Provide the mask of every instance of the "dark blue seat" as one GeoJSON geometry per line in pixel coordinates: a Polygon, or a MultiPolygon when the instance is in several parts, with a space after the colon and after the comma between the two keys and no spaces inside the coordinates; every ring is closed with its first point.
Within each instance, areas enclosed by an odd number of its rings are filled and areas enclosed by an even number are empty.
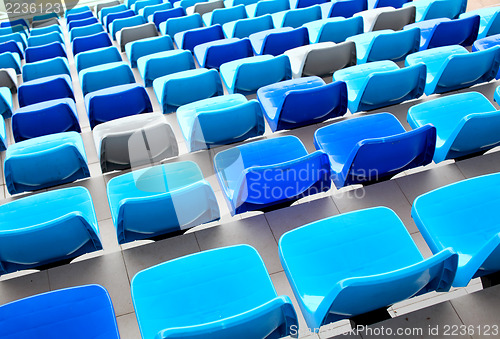
{"type": "Polygon", "coordinates": [[[72,21],[76,21],[85,19],[93,17],[93,14],[91,10],[90,10],[80,13],[71,14],[66,17],[67,23],[68,24],[72,22],[72,21]]]}
{"type": "Polygon", "coordinates": [[[19,106],[22,107],[46,101],[58,99],[69,98],[75,100],[70,75],[62,74],[37,79],[25,82],[18,87],[18,94],[19,106]]]}
{"type": "Polygon", "coordinates": [[[264,31],[252,34],[249,36],[255,55],[260,55],[269,54],[275,56],[279,55],[290,49],[310,44],[309,43],[308,29],[304,27],[300,27],[295,29],[288,27],[283,27],[264,31]]]}
{"type": "Polygon", "coordinates": [[[91,17],[84,19],[80,20],[76,20],[69,23],[67,27],[68,27],[68,31],[71,31],[73,28],[82,27],[94,24],[99,22],[97,18],[93,17],[91,17]]]}
{"type": "Polygon", "coordinates": [[[28,22],[26,21],[27,20],[22,18],[20,19],[14,20],[0,23],[0,27],[13,27],[17,25],[22,25],[26,27],[29,32],[29,28],[30,29],[28,22]]]}
{"type": "Polygon", "coordinates": [[[78,53],[99,48],[111,46],[113,45],[109,36],[106,32],[101,32],[96,34],[84,37],[75,38],[71,44],[72,46],[73,55],[77,55],[78,53]]]}
{"type": "Polygon", "coordinates": [[[174,37],[175,42],[178,48],[188,50],[194,53],[194,48],[198,45],[217,40],[225,39],[224,33],[220,24],[216,24],[208,27],[197,28],[177,33],[174,37]]]}
{"type": "Polygon", "coordinates": [[[379,113],[341,121],[318,129],[314,135],[314,141],[316,148],[325,151],[329,156],[332,173],[332,179],[337,189],[354,184],[366,184],[388,179],[404,170],[428,164],[432,162],[436,141],[436,129],[429,124],[411,131],[406,131],[396,117],[388,113],[379,113]]]}
{"type": "Polygon", "coordinates": [[[16,53],[18,54],[21,60],[24,59],[24,55],[22,47],[20,44],[15,41],[11,40],[3,43],[0,43],[0,54],[5,52],[16,53]]]}
{"type": "Polygon", "coordinates": [[[153,21],[158,29],[159,29],[160,23],[164,22],[169,19],[172,18],[180,17],[185,16],[185,12],[184,8],[180,7],[176,8],[155,12],[153,15],[153,21]]]}
{"type": "Polygon", "coordinates": [[[124,117],[153,111],[152,104],[144,87],[139,84],[135,83],[107,88],[90,93],[85,96],[85,104],[90,124],[92,129],[99,124],[105,122],[117,119],[124,117]]]}
{"type": "Polygon", "coordinates": [[[279,82],[260,88],[257,92],[257,97],[262,107],[269,125],[273,132],[284,129],[290,129],[321,122],[326,120],[344,115],[347,110],[347,88],[344,82],[340,81],[334,82],[327,84],[319,77],[313,76],[279,82]]]}
{"type": "Polygon", "coordinates": [[[200,67],[211,68],[219,68],[224,63],[239,59],[253,56],[253,52],[251,44],[248,38],[243,39],[233,38],[218,40],[198,45],[194,48],[194,55],[200,67]]]}
{"type": "Polygon", "coordinates": [[[36,47],[28,47],[25,52],[26,63],[36,62],[57,57],[62,57],[67,58],[67,54],[64,45],[59,42],[55,42],[53,43],[36,47]]]}
{"type": "Polygon", "coordinates": [[[411,0],[368,0],[368,7],[369,9],[376,8],[389,7],[398,8],[402,8],[403,5],[408,2],[413,1],[411,0]]]}
{"type": "Polygon", "coordinates": [[[130,9],[120,12],[116,13],[112,13],[106,16],[105,26],[108,32],[111,32],[111,24],[114,20],[118,19],[131,17],[136,15],[134,11],[130,9]]]}
{"type": "Polygon", "coordinates": [[[81,132],[75,103],[73,99],[67,98],[61,99],[51,100],[22,107],[13,113],[12,120],[11,119],[13,136],[16,142],[56,133],[73,131],[77,132],[81,132]]]}
{"type": "Polygon", "coordinates": [[[366,0],[342,0],[340,1],[334,1],[325,3],[321,5],[323,14],[323,18],[340,17],[348,18],[352,17],[356,13],[364,11],[368,9],[366,0]]]}

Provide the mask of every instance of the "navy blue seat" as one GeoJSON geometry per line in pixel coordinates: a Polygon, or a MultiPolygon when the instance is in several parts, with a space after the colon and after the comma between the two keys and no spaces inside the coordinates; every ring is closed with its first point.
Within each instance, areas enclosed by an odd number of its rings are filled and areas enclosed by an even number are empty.
{"type": "Polygon", "coordinates": [[[153,24],[154,22],[158,30],[159,29],[160,23],[164,22],[169,19],[172,18],[180,17],[185,16],[185,11],[182,7],[178,7],[178,8],[169,9],[161,11],[155,12],[153,15],[153,24]]]}
{"type": "Polygon", "coordinates": [[[26,19],[20,18],[22,19],[11,20],[13,21],[8,21],[0,23],[0,27],[13,27],[17,25],[21,25],[25,26],[28,30],[29,32],[29,25],[26,19]]]}
{"type": "Polygon", "coordinates": [[[348,18],[352,17],[356,13],[364,11],[368,9],[366,0],[343,0],[337,1],[327,2],[321,5],[323,14],[323,18],[341,17],[348,18]]]}
{"type": "Polygon", "coordinates": [[[37,79],[25,82],[18,87],[18,94],[19,106],[22,107],[50,100],[68,98],[75,100],[70,75],[62,74],[37,79]]]}
{"type": "Polygon", "coordinates": [[[83,37],[76,38],[71,42],[72,47],[73,55],[77,55],[78,53],[99,48],[111,46],[113,45],[109,36],[106,32],[101,32],[96,34],[83,37]]]}
{"type": "Polygon", "coordinates": [[[230,38],[228,39],[217,40],[198,45],[194,49],[194,55],[200,67],[211,68],[220,68],[221,65],[227,62],[253,56],[253,51],[249,38],[240,39],[236,38],[230,38]]]}
{"type": "Polygon", "coordinates": [[[67,23],[68,24],[72,22],[72,21],[76,21],[86,19],[94,16],[91,10],[89,10],[81,13],[77,13],[71,14],[66,17],[67,23]]]}
{"type": "Polygon", "coordinates": [[[287,50],[309,44],[308,30],[304,27],[300,27],[295,29],[288,27],[283,27],[264,31],[252,34],[249,36],[255,55],[260,55],[269,54],[275,56],[282,54],[287,50]]]}
{"type": "Polygon", "coordinates": [[[85,96],[85,104],[90,124],[92,129],[99,124],[105,122],[117,119],[124,117],[153,111],[152,104],[144,87],[139,84],[129,84],[116,86],[95,91],[90,93],[85,96]]]}
{"type": "Polygon", "coordinates": [[[225,38],[224,33],[220,24],[216,24],[208,27],[197,28],[177,33],[174,37],[175,42],[178,48],[188,50],[194,53],[194,48],[198,45],[216,40],[220,40],[225,38]]]}
{"type": "Polygon", "coordinates": [[[321,122],[326,120],[344,115],[347,110],[347,88],[344,82],[340,81],[334,82],[327,84],[319,77],[313,76],[279,82],[260,88],[257,92],[257,97],[262,107],[269,125],[273,132],[284,129],[290,129],[321,122]]]}
{"type": "Polygon", "coordinates": [[[76,20],[69,23],[67,27],[68,27],[68,31],[71,31],[73,28],[82,27],[94,24],[100,22],[94,17],[90,17],[85,19],[80,20],[76,20]]]}
{"type": "Polygon", "coordinates": [[[63,57],[67,58],[67,54],[64,45],[59,42],[55,42],[53,43],[36,47],[28,47],[25,52],[26,63],[36,62],[57,57],[63,57]]]}
{"type": "Polygon", "coordinates": [[[46,135],[70,131],[81,132],[75,103],[73,99],[67,98],[51,100],[22,107],[14,112],[12,119],[12,129],[14,140],[17,142],[46,135]]]}
{"type": "Polygon", "coordinates": [[[13,53],[17,53],[22,61],[23,58],[24,60],[24,53],[21,45],[15,41],[11,40],[3,43],[0,43],[0,54],[8,52],[13,53]]]}
{"type": "Polygon", "coordinates": [[[332,173],[332,179],[338,190],[342,187],[354,184],[366,184],[389,179],[393,176],[407,169],[426,165],[432,162],[436,141],[436,129],[429,124],[407,132],[395,116],[388,113],[379,113],[341,121],[318,129],[314,135],[314,141],[316,148],[325,151],[329,156],[332,173]]]}

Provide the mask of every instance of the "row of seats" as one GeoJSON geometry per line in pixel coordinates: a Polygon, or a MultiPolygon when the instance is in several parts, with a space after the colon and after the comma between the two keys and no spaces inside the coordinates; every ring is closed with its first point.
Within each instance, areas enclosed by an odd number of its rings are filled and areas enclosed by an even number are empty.
{"type": "MultiPolygon", "coordinates": [[[[377,313],[378,320],[390,318],[387,308],[395,303],[434,291],[445,292],[452,287],[464,287],[475,277],[486,279],[500,270],[497,258],[499,245],[494,208],[499,201],[500,174],[496,173],[461,181],[424,194],[415,199],[412,209],[412,216],[434,255],[424,258],[399,217],[389,208],[377,207],[355,211],[320,220],[285,233],[279,240],[279,253],[281,262],[308,327],[317,332],[321,326],[344,319],[352,319],[355,325],[360,319],[377,313]]],[[[188,255],[146,269],[136,274],[131,281],[131,294],[142,337],[188,337],[225,338],[244,337],[253,338],[297,336],[299,328],[296,312],[288,295],[278,296],[261,257],[255,249],[248,245],[236,245],[188,255]]],[[[23,335],[31,333],[44,336],[63,337],[76,330],[91,336],[96,333],[112,338],[119,338],[110,297],[102,286],[90,285],[54,291],[19,300],[0,306],[0,315],[6,325],[0,328],[0,335],[19,339],[18,326],[23,323],[23,335]],[[94,326],[87,326],[90,320],[94,326]]],[[[2,245],[2,260],[6,249],[2,245]]]]}

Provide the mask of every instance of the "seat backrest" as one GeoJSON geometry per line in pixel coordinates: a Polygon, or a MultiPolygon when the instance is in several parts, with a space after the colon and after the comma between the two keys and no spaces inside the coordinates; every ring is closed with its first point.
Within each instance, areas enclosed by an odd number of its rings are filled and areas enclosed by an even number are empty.
{"type": "Polygon", "coordinates": [[[377,18],[373,25],[372,31],[380,30],[389,29],[396,31],[402,30],[404,26],[415,22],[416,8],[412,6],[410,6],[403,8],[399,9],[380,13],[377,18]]]}
{"type": "Polygon", "coordinates": [[[420,31],[417,27],[412,29],[404,30],[380,35],[374,38],[367,58],[367,62],[373,61],[386,60],[398,61],[404,59],[409,54],[414,53],[419,51],[420,43],[420,31]]]}
{"type": "Polygon", "coordinates": [[[183,34],[182,45],[177,47],[193,52],[196,46],[204,43],[217,40],[224,39],[224,33],[220,24],[216,24],[211,26],[195,29],[189,30],[183,33],[178,34],[183,34]]]}
{"type": "Polygon", "coordinates": [[[270,14],[282,11],[285,11],[290,9],[290,4],[288,0],[262,0],[258,2],[257,1],[255,12],[255,17],[261,16],[266,14],[270,14]]]}
{"type": "Polygon", "coordinates": [[[38,62],[26,64],[24,65],[22,70],[23,82],[57,74],[64,74],[71,75],[68,62],[66,58],[60,57],[49,59],[38,62]]]}
{"type": "Polygon", "coordinates": [[[322,18],[321,7],[316,5],[314,6],[291,10],[287,12],[284,16],[283,22],[282,23],[282,27],[290,27],[295,28],[299,27],[308,22],[319,20],[322,18]]]}
{"type": "Polygon", "coordinates": [[[56,57],[67,57],[66,51],[64,45],[58,41],[53,43],[36,47],[30,47],[26,49],[25,54],[25,58],[27,63],[39,61],[56,57]]]}
{"type": "Polygon", "coordinates": [[[122,60],[119,50],[113,46],[108,47],[100,48],[80,53],[75,56],[75,65],[78,73],[84,69],[87,68],[107,63],[123,61],[122,60]]]}
{"type": "Polygon", "coordinates": [[[364,11],[368,9],[367,2],[366,0],[344,0],[333,2],[329,12],[328,17],[341,17],[348,18],[352,17],[356,13],[364,11]]]}
{"type": "Polygon", "coordinates": [[[203,16],[205,13],[209,13],[215,10],[216,9],[224,8],[224,0],[214,0],[216,1],[211,1],[200,3],[195,4],[193,9],[193,13],[197,13],[203,16]]]}
{"type": "Polygon", "coordinates": [[[123,62],[117,62],[115,63],[105,64],[103,67],[97,66],[84,70],[80,75],[80,82],[84,96],[91,92],[110,87],[121,85],[134,83],[135,81],[133,73],[129,65],[128,65],[123,62]]]}
{"type": "Polygon", "coordinates": [[[468,46],[472,45],[477,38],[480,22],[480,18],[477,14],[466,18],[447,21],[443,21],[435,26],[431,34],[431,38],[426,43],[427,49],[449,45],[457,45],[468,46]]]}
{"type": "MultiPolygon", "coordinates": [[[[244,5],[238,5],[233,7],[227,8],[215,9],[211,14],[211,20],[210,25],[218,24],[222,25],[225,23],[238,20],[247,18],[247,14],[244,5]]],[[[210,14],[205,14],[208,15],[210,14]]]]}
{"type": "Polygon", "coordinates": [[[158,36],[158,32],[154,23],[147,23],[142,25],[131,27],[125,28],[120,31],[120,37],[119,41],[121,49],[124,53],[126,44],[134,41],[158,36]]]}
{"type": "Polygon", "coordinates": [[[74,95],[71,82],[71,78],[67,75],[58,75],[39,79],[42,81],[29,82],[23,83],[18,89],[18,94],[19,106],[22,107],[45,101],[64,98],[72,98],[74,101],[74,95]]]}
{"type": "Polygon", "coordinates": [[[166,21],[166,29],[165,33],[169,35],[173,38],[175,34],[188,30],[203,27],[201,16],[197,13],[186,16],[171,18],[166,21]]]}
{"type": "Polygon", "coordinates": [[[300,27],[295,29],[288,31],[272,33],[265,37],[262,50],[262,54],[269,54],[275,56],[279,55],[290,49],[310,44],[309,43],[309,37],[307,28],[303,27],[300,27]]]}
{"type": "Polygon", "coordinates": [[[229,44],[211,46],[207,49],[205,59],[205,67],[210,68],[219,68],[223,63],[239,59],[253,56],[253,52],[251,44],[249,38],[245,38],[229,44]]]}
{"type": "Polygon", "coordinates": [[[355,43],[351,41],[340,43],[331,47],[311,50],[307,55],[303,66],[302,76],[311,75],[326,75],[340,69],[356,65],[357,61],[355,43]]]}
{"type": "Polygon", "coordinates": [[[250,91],[250,92],[254,91],[263,86],[283,80],[291,79],[291,68],[289,59],[286,55],[281,55],[260,63],[252,63],[240,65],[234,78],[234,88],[240,92],[250,91]]]}
{"type": "Polygon", "coordinates": [[[336,43],[340,43],[345,41],[349,37],[359,34],[363,33],[363,18],[359,16],[339,21],[330,21],[325,23],[319,34],[318,41],[319,42],[331,41],[336,43]]]}
{"type": "Polygon", "coordinates": [[[437,1],[430,2],[422,20],[427,20],[439,18],[444,18],[442,17],[453,19],[457,18],[460,14],[465,12],[467,4],[467,0],[439,0],[437,1]]]}
{"type": "Polygon", "coordinates": [[[258,32],[274,28],[273,21],[271,15],[267,14],[253,18],[243,19],[237,21],[234,26],[233,37],[238,38],[244,38],[248,37],[252,34],[258,32]]]}
{"type": "Polygon", "coordinates": [[[86,26],[92,24],[100,22],[94,17],[90,17],[85,19],[73,21],[68,24],[68,31],[70,31],[75,28],[80,27],[86,26]]]}
{"type": "Polygon", "coordinates": [[[500,7],[496,12],[489,20],[487,24],[483,33],[481,33],[485,36],[488,36],[500,34],[500,7]]]}
{"type": "Polygon", "coordinates": [[[99,48],[112,46],[111,40],[109,36],[106,32],[101,32],[95,34],[74,39],[72,43],[72,47],[73,55],[75,56],[79,53],[99,48]]]}
{"type": "Polygon", "coordinates": [[[111,29],[110,33],[114,40],[116,40],[118,32],[125,28],[130,27],[138,26],[146,23],[146,19],[140,15],[136,15],[131,17],[118,19],[114,21],[111,25],[111,29]]]}
{"type": "Polygon", "coordinates": [[[72,41],[76,38],[94,34],[101,32],[105,31],[104,30],[103,26],[99,23],[95,23],[95,24],[90,25],[73,29],[70,33],[70,41],[72,41]]]}
{"type": "Polygon", "coordinates": [[[160,29],[160,25],[161,23],[166,21],[171,18],[186,16],[185,11],[182,7],[176,7],[178,8],[174,8],[155,12],[153,15],[153,21],[157,27],[159,29],[160,29]]]}
{"type": "Polygon", "coordinates": [[[113,13],[109,13],[105,18],[105,26],[107,29],[110,33],[112,21],[123,18],[131,17],[135,15],[134,11],[130,9],[119,12],[113,13]]]}

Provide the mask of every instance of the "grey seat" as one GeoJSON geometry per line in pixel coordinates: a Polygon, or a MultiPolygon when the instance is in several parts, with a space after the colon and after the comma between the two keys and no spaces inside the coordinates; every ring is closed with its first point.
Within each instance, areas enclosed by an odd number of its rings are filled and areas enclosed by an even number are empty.
{"type": "Polygon", "coordinates": [[[93,135],[95,144],[101,167],[103,173],[115,170],[122,170],[150,164],[178,155],[178,145],[172,127],[168,124],[166,118],[160,113],[155,112],[151,113],[146,113],[125,117],[100,124],[93,129],[93,135]]]}
{"type": "Polygon", "coordinates": [[[119,1],[109,1],[111,2],[101,3],[96,5],[95,8],[95,13],[99,13],[102,8],[116,6],[121,4],[121,2],[119,1]]]}
{"type": "Polygon", "coordinates": [[[389,7],[376,8],[357,13],[353,16],[361,16],[363,19],[365,32],[388,29],[396,31],[402,30],[404,26],[415,22],[416,9],[412,6],[396,9],[389,7]]]}
{"type": "Polygon", "coordinates": [[[8,87],[13,95],[15,93],[17,92],[17,85],[18,87],[16,71],[14,69],[10,68],[3,68],[1,69],[0,70],[0,87],[8,87]]]}
{"type": "Polygon", "coordinates": [[[303,46],[288,50],[284,54],[289,57],[292,71],[293,78],[299,78],[305,76],[322,76],[330,74],[340,69],[347,67],[356,65],[357,62],[355,42],[350,41],[337,44],[330,42],[324,42],[303,46]]]}
{"type": "Polygon", "coordinates": [[[211,1],[198,3],[191,7],[188,7],[186,11],[187,15],[198,13],[202,16],[203,14],[211,12],[216,9],[225,8],[224,1],[222,0],[214,0],[216,1],[211,1]]]}
{"type": "Polygon", "coordinates": [[[158,36],[158,31],[154,23],[148,23],[140,25],[131,27],[127,27],[120,30],[117,34],[117,40],[122,52],[125,52],[125,46],[127,43],[139,40],[158,36]]]}
{"type": "Polygon", "coordinates": [[[38,28],[50,26],[55,24],[60,25],[59,21],[57,18],[53,17],[48,19],[43,20],[39,20],[32,22],[32,28],[38,28]]]}

